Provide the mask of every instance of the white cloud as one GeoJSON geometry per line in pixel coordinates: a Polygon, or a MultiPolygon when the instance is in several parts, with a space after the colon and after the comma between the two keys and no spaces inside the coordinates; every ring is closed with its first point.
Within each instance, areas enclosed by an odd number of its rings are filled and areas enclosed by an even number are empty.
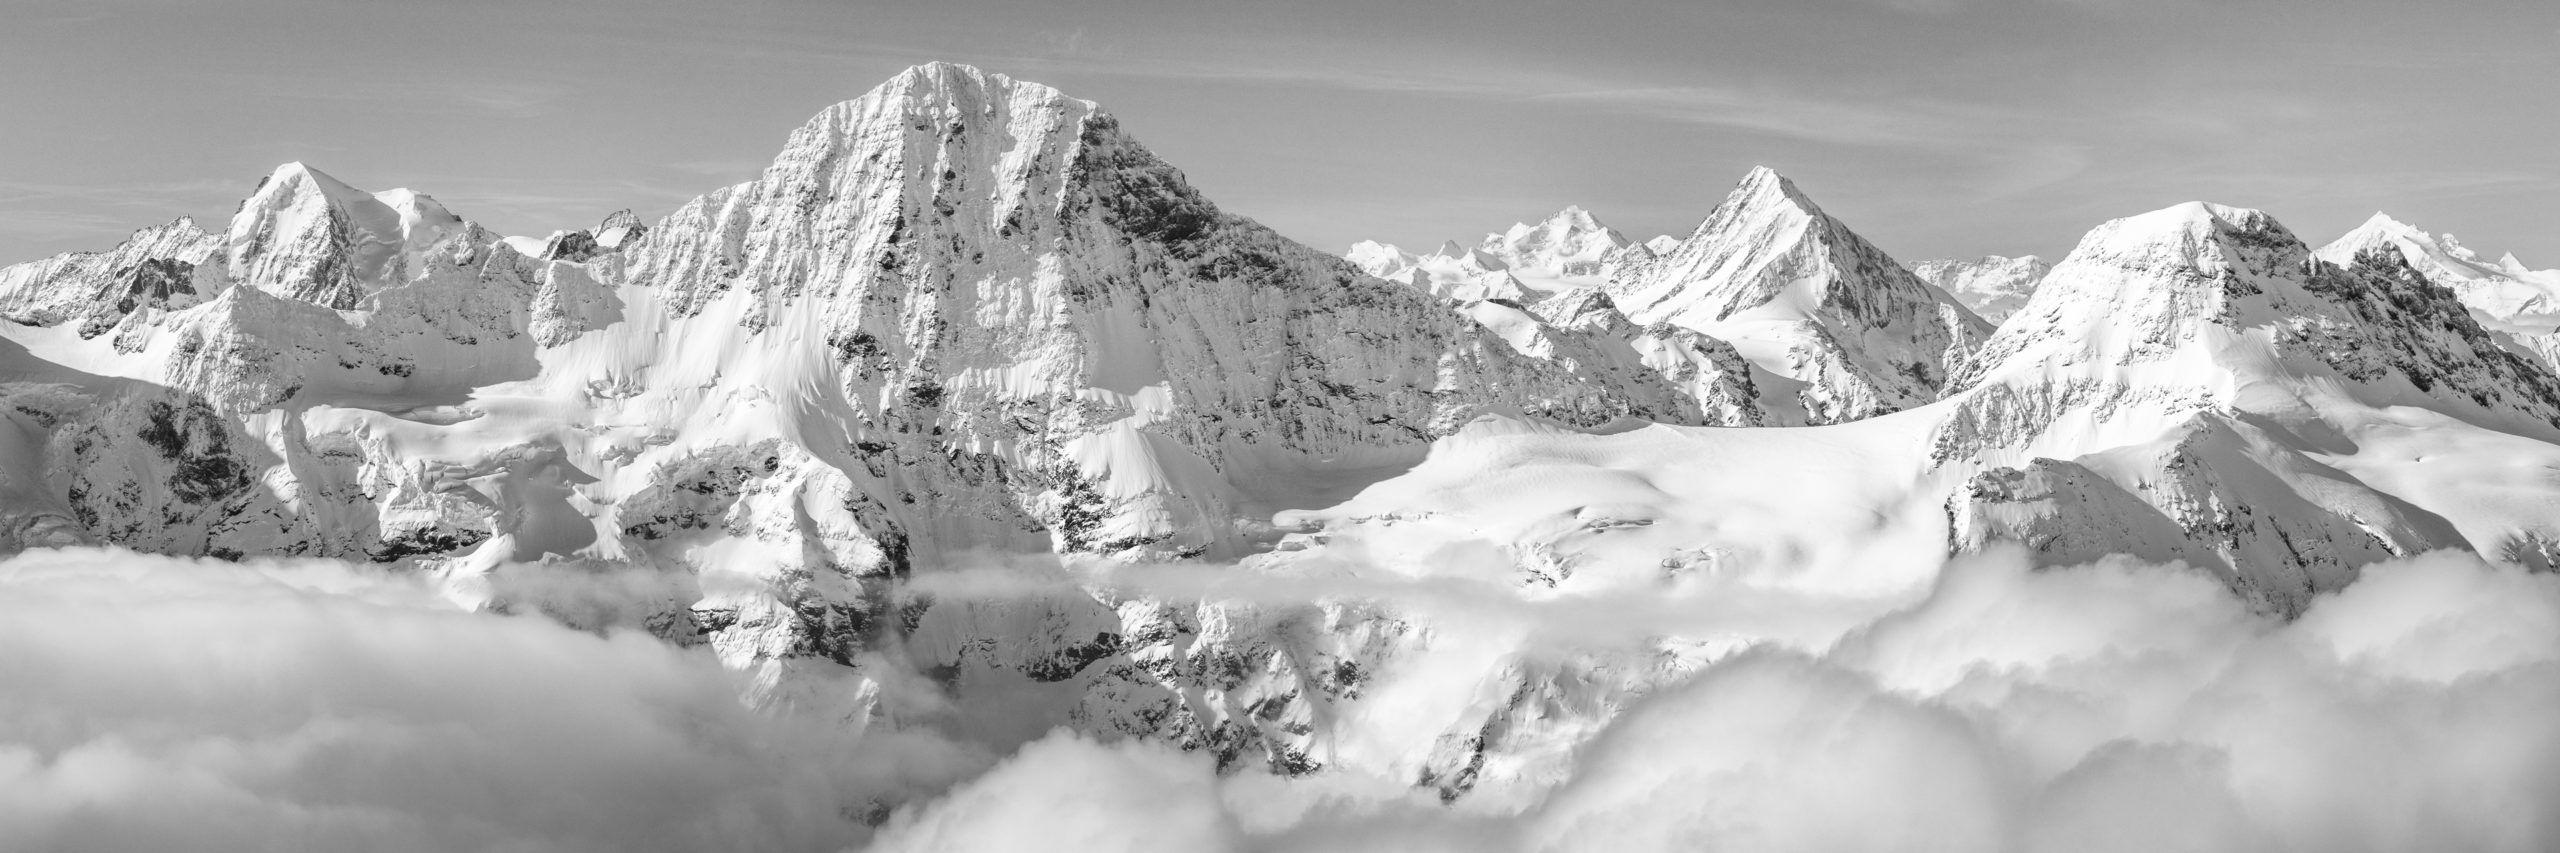
{"type": "Polygon", "coordinates": [[[873,805],[984,767],[986,757],[926,737],[858,734],[839,717],[794,718],[745,710],[735,684],[704,652],[679,650],[640,633],[587,634],[540,618],[459,613],[414,580],[313,561],[236,565],[93,550],[26,553],[0,566],[0,837],[0,850],[829,850],[862,839],[873,805]]]}
{"type": "MultiPolygon", "coordinates": [[[[1562,780],[1529,799],[1441,802],[1431,792],[1356,774],[1218,776],[1206,755],[1056,732],[1001,762],[965,744],[859,726],[836,713],[799,717],[751,712],[709,658],[632,633],[584,633],[542,618],[461,614],[413,579],[313,561],[231,565],[77,549],[27,554],[0,569],[0,849],[268,849],[284,838],[303,849],[820,850],[865,843],[886,805],[906,802],[879,831],[878,850],[1514,850],[2546,850],[2560,842],[2560,580],[2444,553],[2383,565],[2289,624],[2250,613],[2203,572],[2124,561],[2045,571],[2008,552],[1955,560],[1926,598],[1841,633],[1839,603],[1767,594],[1724,608],[1706,597],[1494,604],[1487,592],[1451,580],[1361,580],[1352,572],[1266,577],[1219,567],[1128,568],[1109,578],[1126,589],[1271,603],[1347,596],[1511,626],[1540,645],[1613,644],[1700,626],[1770,630],[1762,646],[1726,656],[1631,703],[1573,754],[1562,780]]],[[[947,599],[1043,595],[1082,569],[1041,562],[919,578],[919,591],[947,599]]],[[[627,621],[620,605],[662,595],[663,577],[579,591],[581,572],[563,571],[517,581],[605,624],[627,621]]]]}
{"type": "Polygon", "coordinates": [[[1029,850],[1092,851],[1189,851],[1207,853],[1241,849],[1244,836],[1219,799],[1213,766],[1205,757],[1142,742],[1105,746],[1064,731],[1023,748],[1010,760],[926,811],[906,813],[886,828],[872,849],[884,853],[1005,853],[1029,850]]]}
{"type": "MultiPolygon", "coordinates": [[[[909,839],[937,839],[922,827],[964,827],[981,839],[1042,826],[1065,803],[1081,825],[1197,827],[1182,838],[1206,850],[1241,844],[1275,850],[2328,850],[2547,850],[2560,843],[2560,716],[2560,581],[2447,553],[2368,568],[2369,578],[2287,625],[2248,612],[2202,572],[2121,561],[2039,572],[2011,553],[1955,561],[1929,600],[1874,622],[1820,654],[1769,647],[1733,655],[1635,703],[1578,754],[1569,779],[1519,815],[1490,815],[1325,779],[1216,778],[1205,768],[1139,745],[1099,746],[1062,735],[1025,751],[998,774],[900,819],[909,839]],[[1223,798],[1079,793],[1115,789],[1125,776],[1138,791],[1220,788],[1223,798]]],[[[1067,834],[1045,849],[1150,849],[1119,833],[1067,834]]]]}

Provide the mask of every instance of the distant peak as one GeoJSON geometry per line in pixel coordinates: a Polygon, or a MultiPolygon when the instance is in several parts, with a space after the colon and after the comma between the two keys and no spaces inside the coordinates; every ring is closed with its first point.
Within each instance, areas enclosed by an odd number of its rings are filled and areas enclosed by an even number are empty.
{"type": "Polygon", "coordinates": [[[2415,226],[2397,219],[2383,212],[2376,212],[2361,225],[2349,233],[2345,240],[2351,240],[2361,237],[2366,241],[2403,239],[2423,242],[2433,239],[2433,235],[2415,226]]]}

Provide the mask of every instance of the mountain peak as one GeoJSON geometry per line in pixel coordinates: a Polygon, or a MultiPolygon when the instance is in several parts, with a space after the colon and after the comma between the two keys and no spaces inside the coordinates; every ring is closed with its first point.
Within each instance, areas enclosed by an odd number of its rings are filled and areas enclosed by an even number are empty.
{"type": "Polygon", "coordinates": [[[262,179],[250,198],[250,204],[264,198],[287,197],[309,194],[316,194],[331,204],[341,206],[359,203],[372,198],[372,194],[357,189],[302,161],[289,161],[276,167],[266,178],[262,179]]]}
{"type": "Polygon", "coordinates": [[[2362,225],[2316,251],[2318,258],[2342,266],[2353,266],[2358,257],[2385,246],[2392,247],[2405,262],[2435,284],[2452,290],[2473,310],[2497,322],[2518,322],[2517,330],[2531,327],[2535,332],[2548,331],[2548,317],[2560,313],[2560,271],[2533,271],[2509,254],[2493,263],[2461,244],[2452,234],[2436,234],[2378,213],[2362,225]]]}
{"type": "Polygon", "coordinates": [[[1019,80],[1003,74],[964,64],[936,61],[914,66],[876,87],[859,100],[894,97],[910,102],[958,106],[980,104],[993,100],[1040,102],[1062,101],[1075,103],[1087,110],[1099,109],[1094,102],[1071,98],[1058,90],[1040,83],[1019,80]]]}
{"type": "Polygon", "coordinates": [[[2115,256],[2175,256],[2178,263],[2204,266],[2208,271],[2226,266],[2216,256],[2238,246],[2264,246],[2300,243],[2294,235],[2271,216],[2260,210],[2192,201],[2105,223],[2087,234],[2074,254],[2088,252],[2115,256]]]}
{"type": "Polygon", "coordinates": [[[1601,223],[1598,218],[1578,206],[1569,206],[1535,224],[1518,223],[1501,233],[1488,234],[1480,244],[1481,251],[1496,257],[1512,268],[1539,270],[1562,275],[1590,275],[1598,273],[1603,258],[1632,243],[1627,237],[1601,223]]]}
{"type": "Polygon", "coordinates": [[[2368,218],[2357,230],[2365,230],[2416,231],[2414,227],[2402,222],[2382,211],[2377,211],[2368,218]]]}
{"type": "Polygon", "coordinates": [[[1866,417],[1933,399],[1944,376],[1991,329],[1987,323],[1824,212],[1775,169],[1754,168],[1684,241],[1609,283],[1612,295],[1631,320],[1646,325],[1665,321],[1732,342],[1765,370],[1804,383],[1802,422],[1832,422],[1866,417]]]}
{"type": "Polygon", "coordinates": [[[1812,214],[1821,214],[1820,208],[1794,184],[1792,180],[1768,166],[1756,166],[1745,175],[1728,196],[1727,204],[1741,203],[1742,208],[1757,208],[1781,204],[1798,208],[1812,214]]]}
{"type": "Polygon", "coordinates": [[[469,226],[426,195],[401,188],[377,194],[358,189],[297,160],[278,166],[238,208],[227,231],[227,265],[234,278],[282,296],[342,310],[354,308],[363,296],[392,279],[406,276],[414,254],[452,235],[462,234],[469,226]]]}

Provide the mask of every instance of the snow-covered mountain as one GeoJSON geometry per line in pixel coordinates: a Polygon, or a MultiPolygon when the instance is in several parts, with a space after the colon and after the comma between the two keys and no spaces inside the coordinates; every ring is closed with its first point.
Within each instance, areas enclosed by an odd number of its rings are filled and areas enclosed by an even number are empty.
{"type": "Polygon", "coordinates": [[[1766,423],[1800,425],[1861,419],[1934,399],[1946,375],[1992,327],[1946,292],[1918,278],[1814,204],[1786,178],[1764,168],[1752,171],[1686,240],[1666,237],[1637,244],[1576,206],[1534,225],[1519,223],[1470,249],[1451,243],[1428,255],[1414,255],[1375,241],[1358,244],[1345,256],[1373,275],[1452,298],[1527,301],[1572,288],[1596,289],[1642,328],[1682,329],[1733,349],[1747,365],[1766,423]]]}
{"type": "Polygon", "coordinates": [[[1608,266],[1644,249],[1579,207],[1568,207],[1536,224],[1516,223],[1504,231],[1489,233],[1473,247],[1450,240],[1427,254],[1415,254],[1391,245],[1368,240],[1354,245],[1344,257],[1370,275],[1462,300],[1495,299],[1528,302],[1574,287],[1596,287],[1606,280],[1608,266]]]}
{"type": "MultiPolygon", "coordinates": [[[[2560,379],[2477,320],[2445,240],[2367,236],[2314,253],[2266,213],[2194,203],[2101,225],[2047,274],[2033,258],[1913,274],[1767,169],[1754,171],[1686,237],[1635,243],[1578,208],[1423,255],[1369,242],[1336,259],[1217,207],[1095,104],[1001,75],[940,63],[915,68],[806,122],[758,179],[712,191],[649,223],[629,213],[542,238],[499,236],[406,189],[369,194],[298,163],[268,176],[220,234],[183,220],[142,230],[121,247],[0,268],[0,550],[98,542],[169,554],[330,556],[379,561],[436,577],[452,598],[710,646],[762,702],[828,706],[859,726],[926,727],[1003,748],[1054,727],[1166,741],[1289,774],[1352,769],[1459,799],[1541,781],[1631,698],[1730,648],[1727,633],[1643,632],[1617,644],[1562,648],[1466,619],[1469,608],[1558,605],[1695,587],[1883,601],[1927,585],[1947,554],[2017,541],[2055,564],[2113,552],[2187,561],[2274,613],[2292,613],[2380,558],[2455,546],[2539,568],[2560,556],[2560,379]],[[537,571],[655,579],[614,602],[566,607],[527,590],[537,571]],[[1255,596],[1256,584],[1330,590],[1381,583],[1448,591],[1450,613],[1395,609],[1347,595],[1255,596]],[[1977,294],[2025,297],[1997,331],[1960,301],[1977,294]]],[[[2501,282],[2541,281],[2509,260],[2501,282]]]]}
{"type": "Polygon", "coordinates": [[[2453,291],[2472,309],[2485,318],[2520,331],[2548,332],[2560,324],[2560,270],[2532,270],[2510,253],[2493,262],[2480,257],[2451,234],[2434,235],[2378,212],[2363,224],[2318,251],[2319,256],[2334,263],[2347,263],[2358,254],[2383,246],[2395,247],[2416,270],[2437,284],[2453,291]]]}
{"type": "Polygon", "coordinates": [[[1923,281],[1946,292],[1993,324],[2000,323],[2026,303],[2036,286],[2052,267],[2036,255],[2014,257],[1988,256],[1973,260],[1941,260],[1925,261],[1911,266],[1912,272],[1923,281]]]}
{"type": "Polygon", "coordinates": [[[1796,391],[1763,398],[1792,411],[1780,416],[1787,423],[1820,424],[1860,419],[1934,400],[1950,374],[1991,331],[1990,325],[1941,291],[1919,280],[1894,260],[1823,211],[1783,176],[1765,168],[1753,170],[1678,248],[1617,272],[1608,290],[1639,322],[1669,322],[1733,343],[1746,358],[1796,391]]]}

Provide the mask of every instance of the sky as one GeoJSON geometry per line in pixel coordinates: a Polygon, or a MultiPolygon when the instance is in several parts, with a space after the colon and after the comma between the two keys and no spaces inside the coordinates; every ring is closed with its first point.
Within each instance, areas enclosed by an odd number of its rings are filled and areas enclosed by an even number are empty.
{"type": "Polygon", "coordinates": [[[701,192],[753,177],[807,117],[926,60],[967,62],[1100,102],[1221,206],[1330,252],[1367,238],[1422,248],[1580,205],[1635,238],[1689,231],[1752,165],[1777,167],[1828,210],[1901,260],[2035,253],[2057,258],[2096,223],[2193,199],[2266,209],[2317,245],[2379,211],[2543,269],[2560,260],[2560,5],[2542,0],[1594,0],[1172,2],[1168,0],[882,3],[800,0],[578,2],[313,0],[10,0],[0,40],[0,260],[112,246],[131,230],[186,214],[217,225],[274,165],[299,159],[361,188],[411,187],[496,230],[522,235],[587,226],[620,207],[653,219],[701,192]]]}

